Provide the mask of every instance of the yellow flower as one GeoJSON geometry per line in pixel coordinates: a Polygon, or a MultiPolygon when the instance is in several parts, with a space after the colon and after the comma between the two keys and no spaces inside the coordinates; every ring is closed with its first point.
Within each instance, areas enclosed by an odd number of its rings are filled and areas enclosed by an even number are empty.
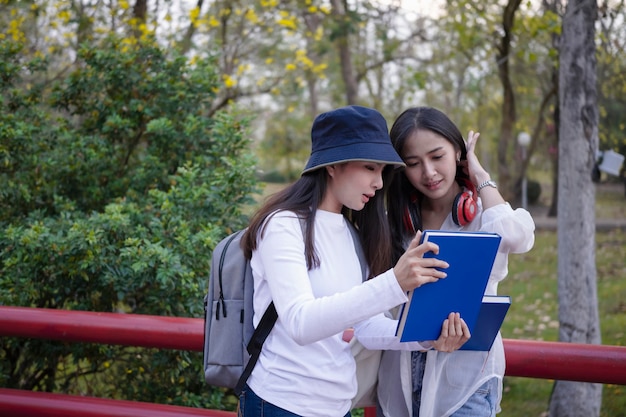
{"type": "Polygon", "coordinates": [[[25,34],[22,32],[21,27],[24,21],[24,17],[20,17],[10,21],[9,23],[9,27],[6,34],[11,36],[13,40],[19,42],[25,40],[25,34]]]}
{"type": "Polygon", "coordinates": [[[259,22],[259,18],[258,17],[253,9],[248,9],[246,12],[245,17],[249,22],[253,24],[257,24],[259,22]]]}
{"type": "Polygon", "coordinates": [[[58,14],[58,18],[64,22],[64,23],[68,23],[71,17],[69,11],[65,10],[61,10],[58,14]]]}
{"type": "Polygon", "coordinates": [[[290,19],[279,19],[277,22],[277,24],[284,27],[289,29],[294,30],[298,27],[297,26],[294,20],[290,19]]]}
{"type": "Polygon", "coordinates": [[[193,24],[197,23],[198,18],[200,14],[200,10],[198,7],[194,7],[190,12],[190,20],[193,24]]]}
{"type": "Polygon", "coordinates": [[[319,64],[313,68],[313,72],[317,73],[321,73],[327,68],[327,64],[323,63],[322,63],[320,64],[319,64]]]}
{"type": "Polygon", "coordinates": [[[242,75],[242,74],[248,70],[249,70],[250,65],[248,64],[242,64],[238,66],[237,73],[238,76],[242,75]]]}
{"type": "Polygon", "coordinates": [[[319,41],[322,39],[323,35],[323,30],[321,26],[316,29],[314,37],[314,40],[319,41]]]}
{"type": "Polygon", "coordinates": [[[292,71],[296,69],[297,68],[295,64],[291,63],[290,63],[286,65],[285,68],[288,71],[292,71]]]}
{"type": "Polygon", "coordinates": [[[223,77],[224,83],[227,88],[231,88],[235,86],[237,84],[236,80],[231,77],[230,75],[226,74],[224,74],[223,77]]]}

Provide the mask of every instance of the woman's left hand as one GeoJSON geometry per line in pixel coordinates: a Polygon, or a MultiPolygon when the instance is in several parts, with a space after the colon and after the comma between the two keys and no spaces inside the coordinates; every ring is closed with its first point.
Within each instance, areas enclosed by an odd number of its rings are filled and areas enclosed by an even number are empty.
{"type": "Polygon", "coordinates": [[[480,135],[480,132],[476,132],[469,130],[468,137],[466,142],[467,152],[467,162],[466,160],[465,170],[471,180],[476,186],[487,180],[491,179],[489,173],[483,168],[478,159],[475,152],[477,141],[480,135]]]}

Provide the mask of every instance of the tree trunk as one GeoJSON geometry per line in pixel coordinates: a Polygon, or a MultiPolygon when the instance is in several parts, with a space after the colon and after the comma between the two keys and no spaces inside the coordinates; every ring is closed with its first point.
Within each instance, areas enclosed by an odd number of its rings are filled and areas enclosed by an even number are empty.
{"type": "MultiPolygon", "coordinates": [[[[594,26],[597,16],[597,0],[569,0],[563,20],[560,48],[559,95],[560,123],[559,127],[558,230],[558,262],[559,340],[565,342],[597,344],[601,342],[597,299],[595,253],[595,187],[592,181],[592,173],[598,141],[598,114],[596,81],[595,34],[594,26]]],[[[591,417],[600,415],[602,384],[565,381],[555,381],[550,404],[550,417],[591,417]]]]}
{"type": "Polygon", "coordinates": [[[358,84],[354,73],[351,56],[351,52],[348,40],[351,25],[356,23],[350,21],[347,11],[348,7],[344,0],[331,0],[332,8],[332,13],[336,22],[339,26],[338,34],[335,40],[335,44],[338,49],[340,61],[342,78],[345,87],[346,99],[347,105],[351,105],[358,104],[358,84]]]}
{"type": "MultiPolygon", "coordinates": [[[[196,30],[196,22],[190,22],[188,27],[183,38],[180,43],[180,52],[185,55],[191,49],[193,36],[196,30]]],[[[202,10],[204,0],[197,0],[196,7],[198,10],[202,10]]]]}
{"type": "Polygon", "coordinates": [[[147,18],[147,0],[136,0],[135,4],[133,8],[133,17],[139,21],[140,22],[145,23],[147,18]]]}
{"type": "Polygon", "coordinates": [[[498,179],[503,196],[507,200],[512,200],[514,196],[512,192],[513,188],[511,182],[510,161],[508,157],[508,150],[515,142],[513,129],[515,124],[516,118],[515,96],[510,76],[510,71],[509,58],[511,46],[511,34],[513,29],[515,13],[519,6],[522,0],[509,0],[503,14],[502,26],[503,34],[497,47],[498,52],[497,57],[498,75],[502,84],[503,90],[502,115],[497,153],[498,161],[498,179]]]}
{"type": "MultiPolygon", "coordinates": [[[[556,155],[554,155],[552,159],[553,163],[552,176],[552,197],[551,204],[548,211],[548,217],[556,217],[558,213],[558,197],[559,157],[558,151],[559,145],[560,123],[560,115],[559,100],[557,99],[555,104],[554,115],[554,131],[552,140],[556,148],[556,155]]],[[[553,68],[553,82],[558,92],[559,90],[558,68],[553,68]]]]}
{"type": "MultiPolygon", "coordinates": [[[[554,153],[550,152],[552,164],[551,176],[552,182],[552,193],[550,206],[547,213],[548,217],[556,217],[558,210],[558,163],[559,121],[559,101],[558,97],[559,91],[559,68],[555,65],[551,65],[551,83],[554,87],[557,97],[554,106],[554,110],[552,116],[554,129],[550,131],[549,143],[551,143],[550,147],[554,146],[554,153]]],[[[562,14],[558,11],[562,6],[560,0],[543,0],[542,5],[544,13],[552,13],[556,15],[562,14]]],[[[551,42],[553,47],[558,50],[560,38],[558,33],[551,34],[551,42]]]]}
{"type": "MultiPolygon", "coordinates": [[[[309,95],[309,115],[312,121],[319,113],[319,102],[318,85],[319,79],[317,75],[307,72],[306,79],[307,87],[309,95]]],[[[307,12],[301,16],[305,23],[308,33],[314,34],[322,24],[322,21],[319,16],[307,12]]],[[[306,36],[306,47],[308,56],[317,66],[320,62],[320,58],[319,54],[316,50],[315,42],[312,36],[306,36]]]]}

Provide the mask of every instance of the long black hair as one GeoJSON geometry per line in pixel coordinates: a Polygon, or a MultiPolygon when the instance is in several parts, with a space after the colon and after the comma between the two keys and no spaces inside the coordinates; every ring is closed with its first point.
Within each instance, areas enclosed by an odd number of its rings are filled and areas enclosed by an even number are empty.
{"type": "MultiPolygon", "coordinates": [[[[253,250],[257,248],[259,239],[263,237],[267,219],[278,211],[292,211],[305,222],[305,258],[309,269],[319,266],[320,262],[314,247],[314,223],[317,210],[323,199],[328,186],[328,174],[326,168],[321,168],[304,174],[297,180],[282,190],[272,195],[253,216],[245,233],[241,240],[241,245],[247,258],[251,258],[253,250]]],[[[389,225],[386,219],[384,196],[382,190],[378,190],[375,195],[365,206],[361,211],[355,211],[344,207],[341,214],[357,228],[363,250],[369,266],[371,277],[381,274],[390,268],[392,252],[389,225]]],[[[388,176],[387,172],[394,168],[388,165],[384,170],[383,177],[388,176]]]]}
{"type": "MultiPolygon", "coordinates": [[[[386,181],[388,185],[386,193],[386,204],[392,239],[392,259],[394,264],[405,251],[403,244],[407,239],[412,238],[411,232],[404,226],[404,218],[407,214],[407,210],[411,210],[414,220],[414,230],[423,230],[421,213],[419,206],[423,196],[408,180],[403,169],[390,171],[386,181]]],[[[391,141],[397,153],[402,156],[405,144],[416,131],[421,130],[431,131],[443,137],[453,145],[456,151],[461,151],[460,160],[467,160],[467,149],[463,136],[458,128],[446,114],[435,108],[429,107],[413,107],[404,111],[397,117],[390,130],[391,141]]],[[[456,181],[469,181],[469,177],[461,166],[457,166],[456,181]]]]}

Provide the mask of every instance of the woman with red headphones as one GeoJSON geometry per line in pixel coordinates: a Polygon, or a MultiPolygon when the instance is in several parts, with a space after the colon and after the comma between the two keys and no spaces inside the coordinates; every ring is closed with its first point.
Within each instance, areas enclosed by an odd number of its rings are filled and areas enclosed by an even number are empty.
{"type": "MultiPolygon", "coordinates": [[[[394,147],[405,163],[406,168],[394,172],[388,182],[386,201],[394,248],[394,260],[398,258],[417,231],[429,229],[496,232],[502,236],[501,244],[485,294],[496,295],[498,283],[507,276],[508,253],[525,253],[534,245],[534,221],[526,210],[513,208],[504,200],[489,173],[483,168],[475,154],[476,142],[480,134],[470,131],[466,142],[453,122],[441,111],[428,107],[415,107],[404,111],[393,124],[390,134],[394,147]]],[[[450,353],[433,350],[417,352],[385,351],[380,365],[378,390],[379,416],[393,417],[494,416],[500,409],[505,361],[502,339],[499,333],[490,352],[458,350],[450,353]]]]}

